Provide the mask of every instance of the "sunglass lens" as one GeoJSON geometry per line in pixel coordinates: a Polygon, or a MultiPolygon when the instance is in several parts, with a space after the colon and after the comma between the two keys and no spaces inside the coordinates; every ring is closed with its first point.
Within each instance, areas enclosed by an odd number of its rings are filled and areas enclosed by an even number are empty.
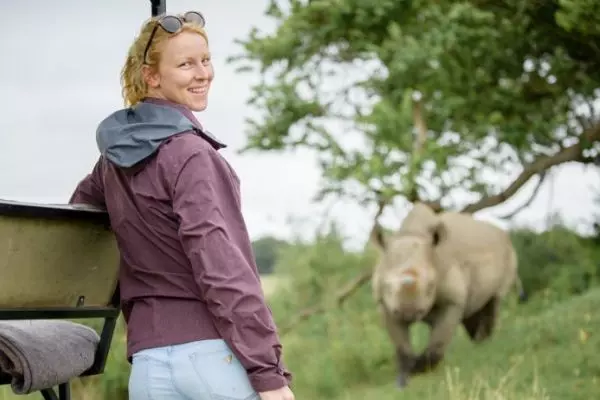
{"type": "Polygon", "coordinates": [[[173,16],[165,16],[161,21],[160,23],[163,29],[168,32],[170,33],[174,33],[178,31],[180,29],[181,25],[181,21],[177,18],[173,16]]]}
{"type": "Polygon", "coordinates": [[[200,25],[202,27],[206,26],[205,25],[205,19],[201,13],[194,11],[189,11],[184,14],[185,21],[193,23],[200,25]]]}

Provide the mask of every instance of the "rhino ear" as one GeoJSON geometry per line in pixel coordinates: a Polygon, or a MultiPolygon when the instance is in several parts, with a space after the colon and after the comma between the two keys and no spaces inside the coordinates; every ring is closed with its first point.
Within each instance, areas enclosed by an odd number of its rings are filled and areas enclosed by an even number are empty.
{"type": "Polygon", "coordinates": [[[370,241],[375,245],[378,250],[383,251],[386,249],[386,239],[383,230],[379,224],[376,224],[373,228],[371,235],[370,241]]]}
{"type": "Polygon", "coordinates": [[[432,232],[432,242],[433,246],[437,246],[438,245],[446,239],[448,231],[446,226],[443,222],[439,222],[433,227],[432,232]]]}

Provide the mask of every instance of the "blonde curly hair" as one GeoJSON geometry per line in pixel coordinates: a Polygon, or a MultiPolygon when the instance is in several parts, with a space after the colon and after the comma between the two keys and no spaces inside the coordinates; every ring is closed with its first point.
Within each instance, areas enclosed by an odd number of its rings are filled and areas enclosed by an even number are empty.
{"type": "MultiPolygon", "coordinates": [[[[132,106],[138,103],[146,97],[148,92],[148,86],[144,79],[142,72],[144,64],[144,51],[150,37],[152,31],[158,22],[158,17],[153,17],[146,21],[143,25],[138,35],[129,48],[126,60],[120,74],[123,98],[126,107],[132,106]]],[[[178,32],[171,34],[167,32],[159,27],[155,34],[147,54],[147,65],[155,69],[160,60],[162,46],[166,40],[184,31],[192,32],[200,34],[208,42],[208,37],[205,29],[196,24],[186,22],[178,32]]]]}

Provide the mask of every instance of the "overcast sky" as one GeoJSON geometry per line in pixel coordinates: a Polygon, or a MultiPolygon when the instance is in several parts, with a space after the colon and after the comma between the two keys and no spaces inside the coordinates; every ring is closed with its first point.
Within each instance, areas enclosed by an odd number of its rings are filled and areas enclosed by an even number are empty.
{"type": "MultiPolygon", "coordinates": [[[[66,202],[76,184],[91,168],[98,156],[95,140],[95,127],[107,115],[122,106],[119,82],[119,74],[128,46],[150,12],[150,0],[53,0],[1,0],[4,18],[0,28],[0,111],[0,198],[55,203],[66,202]]],[[[237,155],[236,151],[244,144],[244,119],[253,112],[245,105],[254,76],[234,74],[233,67],[225,64],[226,56],[239,51],[233,40],[244,38],[252,25],[271,29],[272,25],[262,14],[268,0],[241,1],[237,0],[205,1],[167,0],[167,12],[176,12],[197,9],[205,14],[216,73],[206,111],[197,115],[204,125],[230,146],[222,152],[238,172],[242,181],[244,213],[253,239],[267,233],[287,238],[293,231],[286,219],[290,216],[313,219],[302,228],[309,233],[318,222],[324,206],[310,203],[319,185],[319,171],[313,157],[306,153],[237,155]]],[[[547,184],[531,207],[516,219],[541,226],[550,208],[559,212],[574,226],[587,220],[592,210],[590,186],[598,182],[598,174],[577,166],[568,166],[555,173],[554,188],[547,184]]],[[[334,208],[334,216],[342,222],[342,227],[353,243],[362,243],[370,227],[373,209],[366,210],[345,201],[334,208]]],[[[505,208],[480,213],[486,219],[524,201],[533,186],[529,185],[505,208]]],[[[383,218],[385,225],[393,226],[403,214],[403,210],[390,210],[383,218]]]]}

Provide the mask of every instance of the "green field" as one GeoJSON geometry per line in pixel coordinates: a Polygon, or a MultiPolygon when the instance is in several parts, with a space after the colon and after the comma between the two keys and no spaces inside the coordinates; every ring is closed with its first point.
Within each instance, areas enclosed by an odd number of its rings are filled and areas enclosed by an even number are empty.
{"type": "MultiPolygon", "coordinates": [[[[600,289],[594,289],[563,302],[546,305],[543,299],[535,299],[525,306],[518,306],[510,302],[505,308],[500,327],[492,341],[475,346],[460,329],[449,349],[447,358],[435,372],[413,379],[408,389],[401,393],[394,386],[394,370],[391,350],[379,326],[371,324],[356,330],[364,333],[366,329],[374,334],[355,344],[360,348],[380,349],[374,354],[355,355],[359,352],[344,347],[348,337],[336,341],[306,337],[300,332],[292,332],[283,338],[287,363],[295,376],[294,388],[298,399],[357,400],[424,400],[428,399],[467,400],[585,400],[597,398],[600,391],[600,356],[597,352],[600,346],[600,289]],[[363,368],[367,360],[380,367],[377,371],[365,371],[369,377],[353,385],[341,382],[336,373],[346,376],[363,368]],[[341,364],[340,354],[348,359],[348,364],[341,364]],[[378,338],[377,344],[368,342],[378,338]],[[326,371],[322,365],[330,365],[326,371]]],[[[106,382],[118,376],[122,386],[127,378],[126,371],[119,372],[115,366],[122,363],[114,361],[103,378],[89,380],[83,389],[80,381],[75,382],[74,398],[91,400],[115,398],[101,393],[106,382]]],[[[270,300],[277,298],[278,278],[269,276],[262,281],[270,300]]],[[[4,400],[41,399],[41,395],[13,396],[6,385],[1,392],[0,398],[4,400]]],[[[121,330],[113,345],[113,361],[121,358],[123,335],[121,330]]]]}
{"type": "Polygon", "coordinates": [[[274,275],[263,275],[265,276],[261,276],[261,281],[263,289],[264,292],[267,297],[271,296],[276,290],[278,285],[281,281],[282,280],[278,277],[274,275]]]}
{"type": "MultiPolygon", "coordinates": [[[[329,371],[314,372],[323,361],[298,361],[299,347],[306,345],[306,340],[291,333],[283,339],[290,353],[290,369],[297,374],[296,389],[299,399],[374,400],[402,399],[407,400],[443,399],[452,400],[586,400],[599,398],[600,390],[600,326],[600,289],[595,289],[585,294],[551,306],[545,306],[543,299],[536,299],[526,306],[508,304],[504,311],[500,326],[492,340],[478,345],[471,343],[461,327],[456,335],[445,360],[436,371],[413,379],[409,387],[400,394],[394,383],[394,370],[391,348],[382,335],[377,336],[382,342],[376,345],[359,343],[355,346],[367,349],[388,349],[374,351],[374,355],[357,355],[347,347],[346,355],[333,352],[336,360],[330,364],[329,371]],[[376,365],[380,365],[379,371],[365,371],[370,381],[350,386],[340,375],[347,375],[361,369],[369,359],[376,365]],[[332,383],[330,387],[320,375],[330,375],[332,383]],[[317,393],[313,385],[320,386],[319,392],[329,392],[332,396],[317,393]],[[341,365],[345,356],[352,365],[341,365]],[[344,371],[335,375],[336,367],[344,371]]],[[[320,352],[327,353],[337,344],[332,342],[305,349],[305,358],[318,357],[320,352]]],[[[422,344],[425,339],[417,327],[416,339],[422,344]]],[[[364,340],[373,339],[364,333],[365,329],[359,329],[364,340]]],[[[381,329],[372,325],[370,331],[381,329]]]]}
{"type": "MultiPolygon", "coordinates": [[[[554,399],[559,400],[592,399],[600,397],[600,354],[596,352],[600,347],[600,290],[596,289],[586,294],[542,311],[515,317],[506,314],[494,339],[484,344],[474,345],[461,330],[452,344],[447,359],[436,372],[414,379],[401,398],[408,400],[441,399],[458,400],[484,399],[489,400],[521,400],[554,399]]],[[[373,399],[383,400],[400,398],[393,383],[374,385],[343,392],[338,398],[346,400],[373,399]]]]}

